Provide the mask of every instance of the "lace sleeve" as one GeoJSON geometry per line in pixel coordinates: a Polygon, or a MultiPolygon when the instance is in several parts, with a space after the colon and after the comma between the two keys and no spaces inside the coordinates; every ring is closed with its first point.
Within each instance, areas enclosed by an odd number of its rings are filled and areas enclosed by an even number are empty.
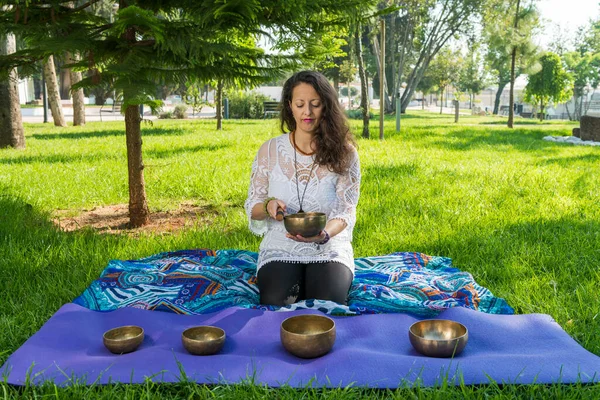
{"type": "Polygon", "coordinates": [[[258,203],[262,203],[268,196],[269,176],[270,172],[269,167],[270,162],[269,151],[270,140],[261,146],[253,162],[252,167],[250,183],[248,194],[244,207],[249,221],[249,228],[255,235],[264,235],[267,230],[267,220],[255,220],[251,218],[252,208],[258,203]]]}
{"type": "Polygon", "coordinates": [[[359,198],[361,175],[358,154],[354,149],[354,155],[348,171],[339,178],[336,188],[336,205],[331,214],[329,219],[342,219],[347,225],[348,232],[352,232],[356,221],[356,209],[359,198]]]}

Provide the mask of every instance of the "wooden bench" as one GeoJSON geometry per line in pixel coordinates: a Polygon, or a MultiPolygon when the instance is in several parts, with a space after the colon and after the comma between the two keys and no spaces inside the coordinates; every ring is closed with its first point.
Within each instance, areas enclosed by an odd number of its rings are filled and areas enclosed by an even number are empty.
{"type": "Polygon", "coordinates": [[[100,121],[102,121],[102,113],[110,113],[114,115],[120,114],[121,113],[122,103],[123,105],[122,99],[118,98],[117,100],[113,102],[110,108],[104,109],[106,105],[106,103],[102,105],[99,112],[100,117],[100,121]]]}
{"type": "Polygon", "coordinates": [[[279,107],[280,103],[275,101],[264,101],[263,103],[264,113],[263,118],[267,118],[267,116],[278,116],[280,111],[279,107]]]}

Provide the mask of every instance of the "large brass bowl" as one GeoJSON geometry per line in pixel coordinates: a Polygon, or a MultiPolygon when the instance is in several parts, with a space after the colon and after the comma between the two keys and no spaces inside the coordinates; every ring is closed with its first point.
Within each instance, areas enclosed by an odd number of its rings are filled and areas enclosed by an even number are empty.
{"type": "Polygon", "coordinates": [[[468,341],[468,331],[466,327],[460,323],[451,320],[435,319],[418,321],[409,327],[409,338],[412,345],[418,352],[424,355],[432,357],[454,357],[463,351],[468,341]]]}
{"type": "Polygon", "coordinates": [[[144,331],[142,327],[130,325],[132,326],[122,326],[106,331],[103,335],[103,342],[106,348],[111,352],[115,354],[123,354],[135,351],[143,341],[144,337],[144,331]]]}
{"type": "Polygon", "coordinates": [[[315,212],[303,212],[301,213],[289,214],[284,217],[284,225],[287,231],[292,235],[300,235],[304,237],[312,237],[318,235],[325,227],[327,220],[325,213],[315,212]]]}
{"type": "Polygon", "coordinates": [[[316,315],[300,315],[288,318],[282,322],[280,329],[280,334],[281,342],[286,350],[297,357],[304,358],[315,358],[324,355],[330,351],[334,344],[336,337],[336,329],[335,322],[328,317],[316,315]]]}
{"type": "Polygon", "coordinates": [[[182,341],[183,345],[188,352],[195,355],[211,355],[219,352],[225,343],[226,335],[224,330],[220,328],[212,326],[197,326],[186,329],[182,334],[182,341]]]}

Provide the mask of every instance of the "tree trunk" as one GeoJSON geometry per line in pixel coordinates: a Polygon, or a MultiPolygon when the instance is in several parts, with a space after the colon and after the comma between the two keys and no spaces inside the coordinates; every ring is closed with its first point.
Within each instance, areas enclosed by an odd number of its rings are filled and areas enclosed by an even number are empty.
{"type": "Polygon", "coordinates": [[[458,123],[459,119],[459,102],[458,100],[454,100],[453,103],[454,103],[455,113],[455,123],[458,123]]]}
{"type": "Polygon", "coordinates": [[[508,128],[513,128],[514,122],[514,90],[515,72],[516,54],[517,50],[516,46],[513,46],[511,57],[511,77],[509,95],[509,109],[508,122],[507,124],[508,128]]]}
{"type": "MultiPolygon", "coordinates": [[[[412,40],[409,40],[409,31],[412,26],[410,17],[409,19],[408,17],[404,31],[402,40],[400,44],[400,48],[402,49],[400,56],[397,73],[397,78],[395,84],[395,90],[394,94],[399,93],[401,88],[402,82],[403,73],[404,69],[405,55],[412,51],[412,40]]],[[[401,101],[401,99],[397,99],[397,101],[401,101]]]]}
{"type": "Polygon", "coordinates": [[[130,225],[133,227],[141,227],[149,222],[149,212],[145,190],[145,184],[143,171],[144,167],[142,157],[141,118],[139,114],[139,109],[137,105],[130,105],[126,107],[125,114],[126,137],[128,170],[129,198],[129,209],[130,225]]]}
{"type": "MultiPolygon", "coordinates": [[[[84,92],[82,88],[75,90],[71,89],[73,106],[73,126],[84,126],[86,121],[85,120],[85,111],[84,96],[84,92]]],[[[72,85],[73,85],[81,81],[82,77],[81,72],[76,72],[69,68],[70,76],[70,80],[72,85]]],[[[67,54],[68,62],[73,63],[79,61],[78,55],[74,54],[67,54]]]]}
{"type": "Polygon", "coordinates": [[[384,91],[384,95],[382,100],[380,97],[380,102],[384,100],[384,107],[387,113],[391,110],[391,106],[390,101],[388,96],[387,81],[385,73],[382,81],[381,72],[382,69],[381,64],[381,54],[378,39],[376,36],[373,36],[372,42],[374,51],[379,80],[379,84],[383,85],[384,91]]]}
{"type": "Polygon", "coordinates": [[[55,66],[53,57],[51,54],[43,65],[43,72],[46,83],[48,95],[48,100],[53,118],[55,126],[67,127],[63,113],[60,97],[59,89],[55,70],[55,66]]]}
{"type": "Polygon", "coordinates": [[[448,95],[449,91],[450,90],[446,89],[444,100],[444,103],[445,107],[448,107],[448,95]]]}
{"type": "MultiPolygon", "coordinates": [[[[18,89],[18,78],[16,69],[12,69],[7,80],[0,81],[0,148],[11,147],[18,149],[25,149],[25,142],[20,105],[18,89]]],[[[6,36],[0,36],[0,55],[7,55],[16,52],[16,43],[14,34],[9,34],[6,36]]]]}
{"type": "Polygon", "coordinates": [[[34,89],[34,96],[35,100],[41,100],[43,96],[43,90],[42,79],[43,78],[34,76],[32,77],[34,89]]]}
{"type": "MultiPolygon", "coordinates": [[[[588,101],[585,103],[585,107],[582,104],[581,108],[582,106],[582,110],[580,113],[580,117],[587,114],[591,104],[591,101],[588,101]]],[[[593,98],[594,95],[596,91],[596,89],[593,89],[592,93],[589,98],[593,98]]],[[[581,105],[584,101],[584,100],[582,97],[581,101],[581,105]]],[[[585,95],[587,99],[587,92],[585,95]]],[[[580,120],[580,119],[581,118],[577,119],[580,120]]]]}
{"type": "Polygon", "coordinates": [[[395,14],[388,15],[389,21],[390,19],[389,29],[385,36],[387,40],[386,48],[390,56],[389,60],[389,64],[391,67],[391,73],[386,72],[386,80],[391,80],[390,84],[391,98],[391,109],[395,109],[396,103],[400,99],[396,99],[396,87],[395,70],[396,62],[395,58],[397,47],[395,41],[396,22],[396,18],[395,14]]]}
{"type": "Polygon", "coordinates": [[[494,107],[492,114],[494,115],[498,115],[500,103],[501,96],[503,91],[505,87],[509,82],[506,82],[500,81],[498,85],[498,89],[495,96],[494,107]]]}
{"type": "MultiPolygon", "coordinates": [[[[513,128],[514,122],[514,94],[515,72],[516,57],[517,51],[517,46],[513,45],[511,56],[511,76],[510,80],[509,103],[509,114],[507,127],[513,128]]],[[[517,0],[515,17],[514,26],[515,32],[518,28],[519,16],[520,0],[517,0]]]]}
{"type": "Polygon", "coordinates": [[[436,10],[435,15],[429,14],[433,17],[426,32],[424,32],[423,42],[417,59],[410,64],[414,64],[407,80],[406,88],[402,95],[401,112],[404,113],[416,89],[431,61],[444,45],[452,37],[459,31],[475,12],[473,5],[477,2],[465,2],[445,1],[443,2],[435,2],[442,8],[434,7],[429,9],[436,10]]]}
{"type": "MultiPolygon", "coordinates": [[[[507,127],[512,128],[514,124],[515,116],[515,64],[517,60],[517,46],[513,46],[512,52],[510,56],[510,88],[508,98],[508,122],[507,127]]],[[[519,7],[519,1],[517,1],[517,10],[519,7]]]]}
{"type": "MultiPolygon", "coordinates": [[[[130,226],[136,228],[145,225],[149,222],[150,216],[145,189],[145,184],[143,171],[144,167],[142,156],[141,118],[138,104],[128,104],[125,109],[125,119],[128,173],[129,197],[129,212],[130,226]]],[[[123,38],[128,41],[131,46],[136,42],[136,29],[128,26],[123,34],[123,38]]],[[[123,93],[123,100],[125,104],[134,97],[125,90],[123,93]]],[[[124,0],[119,0],[120,9],[128,7],[124,0]]]]}
{"type": "Polygon", "coordinates": [[[350,80],[347,84],[348,98],[348,110],[351,110],[351,96],[350,91],[351,89],[350,84],[350,80]]]}
{"type": "Polygon", "coordinates": [[[545,105],[541,100],[540,103],[540,109],[539,118],[540,122],[543,122],[544,118],[544,109],[545,105]]]}
{"type": "Polygon", "coordinates": [[[361,36],[362,38],[362,24],[358,21],[355,32],[355,36],[356,56],[357,56],[359,73],[361,85],[361,99],[360,106],[363,117],[363,124],[362,137],[366,138],[370,138],[369,123],[369,112],[368,89],[368,85],[364,63],[361,36]]]}
{"type": "MultiPolygon", "coordinates": [[[[571,121],[572,121],[574,116],[571,116],[571,115],[568,104],[570,102],[566,101],[568,102],[565,102],[565,107],[568,119],[571,121]]],[[[573,96],[574,103],[574,107],[576,107],[576,104],[575,99],[573,96]]],[[[575,114],[575,109],[574,112],[575,114]]]]}
{"type": "Polygon", "coordinates": [[[440,88],[440,114],[442,114],[443,110],[443,106],[444,100],[443,102],[444,87],[440,88]]]}
{"type": "Polygon", "coordinates": [[[216,110],[217,126],[217,130],[222,130],[223,107],[223,81],[219,80],[217,84],[216,97],[216,110]]]}
{"type": "Polygon", "coordinates": [[[59,84],[60,92],[60,96],[62,100],[69,100],[71,96],[70,95],[70,88],[73,83],[71,80],[70,70],[62,67],[59,62],[58,66],[60,75],[59,84]]]}
{"type": "Polygon", "coordinates": [[[431,61],[431,57],[426,57],[422,64],[418,69],[414,69],[411,73],[408,80],[406,88],[402,95],[401,108],[401,112],[405,113],[406,109],[412,98],[416,89],[431,61]]]}

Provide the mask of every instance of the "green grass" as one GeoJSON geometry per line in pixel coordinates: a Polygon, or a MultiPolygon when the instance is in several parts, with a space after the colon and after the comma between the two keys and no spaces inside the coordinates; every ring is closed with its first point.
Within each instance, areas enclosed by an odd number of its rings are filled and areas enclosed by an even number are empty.
{"type": "MultiPolygon", "coordinates": [[[[460,124],[453,124],[453,116],[412,111],[402,118],[402,132],[396,134],[394,117],[386,119],[385,141],[378,141],[377,116],[371,123],[372,140],[358,139],[363,178],[354,243],[356,257],[403,251],[416,251],[453,258],[455,266],[473,274],[476,281],[507,301],[520,313],[549,313],[570,335],[589,351],[600,356],[600,323],[598,291],[600,284],[600,148],[551,143],[541,139],[547,135],[569,135],[574,122],[516,123],[516,129],[506,129],[503,118],[461,116],[460,124]]],[[[214,130],[215,120],[162,120],[143,126],[145,177],[151,210],[171,210],[184,201],[209,206],[217,212],[213,220],[173,234],[107,235],[88,230],[66,233],[56,229],[50,219],[56,209],[80,210],[128,201],[124,128],[123,122],[88,123],[85,127],[58,128],[41,124],[26,124],[27,150],[0,149],[0,274],[2,306],[0,313],[0,360],[1,364],[62,305],[73,300],[98,276],[109,260],[138,258],[164,251],[198,247],[258,250],[259,240],[248,231],[243,208],[253,158],[262,141],[278,134],[277,121],[225,121],[223,132],[214,130]]],[[[0,398],[16,397],[119,398],[201,398],[205,397],[274,398],[405,398],[512,398],[516,396],[532,398],[600,398],[600,386],[564,385],[499,386],[423,388],[382,391],[354,389],[320,390],[267,389],[250,384],[206,387],[191,384],[157,385],[150,382],[143,385],[127,386],[57,388],[52,385],[16,389],[0,383],[0,398]]],[[[354,129],[359,132],[361,121],[351,121],[354,129]]]]}

